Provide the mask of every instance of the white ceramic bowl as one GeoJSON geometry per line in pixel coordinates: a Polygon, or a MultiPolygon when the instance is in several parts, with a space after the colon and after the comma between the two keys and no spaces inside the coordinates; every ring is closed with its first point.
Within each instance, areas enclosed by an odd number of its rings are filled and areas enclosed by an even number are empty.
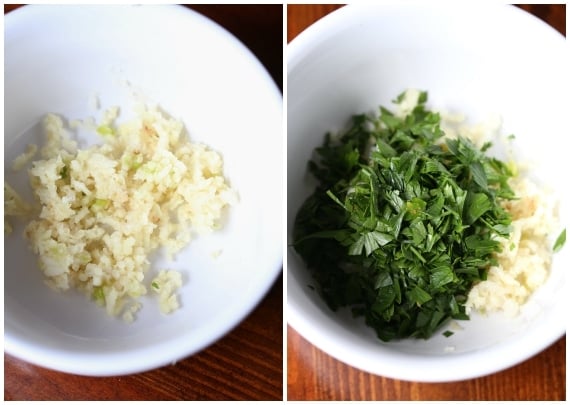
{"type": "MultiPolygon", "coordinates": [[[[539,164],[531,175],[543,184],[553,186],[559,199],[562,222],[567,224],[570,199],[564,163],[568,158],[566,149],[560,145],[568,134],[568,59],[564,38],[545,23],[515,7],[485,4],[477,5],[450,4],[431,6],[416,3],[373,6],[347,6],[320,20],[298,36],[288,47],[288,79],[287,236],[291,244],[292,225],[299,206],[315,187],[307,173],[306,165],[315,147],[321,145],[325,132],[343,129],[352,114],[376,111],[379,105],[390,107],[390,101],[407,88],[427,89],[431,106],[464,113],[476,122],[495,112],[502,116],[504,133],[515,133],[520,156],[539,164]]],[[[428,340],[405,340],[383,344],[360,318],[355,320],[347,311],[332,313],[316,293],[307,287],[312,281],[302,261],[289,246],[287,256],[287,283],[288,323],[310,342],[330,355],[350,365],[375,374],[397,379],[430,382],[469,379],[498,371],[530,358],[565,334],[567,315],[565,292],[570,249],[567,247],[555,255],[550,278],[531,298],[518,317],[511,320],[500,314],[485,317],[474,315],[472,320],[460,323],[464,329],[445,339],[440,333],[428,340]]]]}
{"type": "Polygon", "coordinates": [[[282,268],[282,96],[276,85],[254,55],[234,37],[212,21],[184,7],[174,6],[32,6],[19,9],[5,16],[5,176],[19,188],[24,187],[26,175],[13,173],[10,168],[11,160],[24,150],[27,143],[41,141],[38,123],[45,112],[55,112],[71,119],[96,115],[93,109],[94,96],[99,95],[101,110],[119,104],[124,114],[120,119],[132,115],[133,91],[184,122],[192,140],[205,143],[222,154],[228,180],[239,193],[240,202],[229,211],[228,220],[223,230],[197,239],[169,265],[184,272],[184,284],[180,292],[182,308],[170,316],[160,315],[156,299],[142,299],[143,307],[133,325],[108,317],[103,310],[77,293],[56,294],[44,284],[43,277],[21,237],[21,225],[5,242],[5,336],[5,349],[7,353],[48,368],[85,375],[115,375],[139,372],[171,363],[195,353],[217,340],[238,324],[260,301],[275,281],[282,268]],[[220,250],[222,254],[215,259],[212,254],[220,250]]]}

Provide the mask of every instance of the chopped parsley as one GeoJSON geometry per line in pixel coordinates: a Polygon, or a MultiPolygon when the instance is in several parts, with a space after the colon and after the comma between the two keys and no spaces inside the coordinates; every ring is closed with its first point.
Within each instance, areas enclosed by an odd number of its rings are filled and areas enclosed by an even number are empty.
{"type": "Polygon", "coordinates": [[[566,241],[566,229],[564,229],[559,235],[556,240],[553,246],[553,252],[555,253],[561,250],[564,245],[566,241]]]}
{"type": "MultiPolygon", "coordinates": [[[[326,134],[323,145],[316,149],[316,159],[309,162],[309,169],[319,183],[314,192],[303,204],[295,219],[293,245],[312,273],[318,291],[331,309],[350,307],[354,316],[362,316],[382,341],[409,337],[428,338],[450,319],[468,319],[464,306],[469,291],[475,283],[486,278],[487,268],[496,263],[495,254],[502,249],[496,235],[509,236],[511,217],[499,202],[515,197],[507,182],[513,174],[506,163],[485,154],[489,144],[480,149],[466,138],[444,139],[438,114],[426,109],[427,93],[422,92],[414,109],[403,118],[381,106],[379,116],[355,115],[350,128],[338,137],[326,134]]],[[[400,94],[394,103],[400,103],[405,97],[400,94]]]]}

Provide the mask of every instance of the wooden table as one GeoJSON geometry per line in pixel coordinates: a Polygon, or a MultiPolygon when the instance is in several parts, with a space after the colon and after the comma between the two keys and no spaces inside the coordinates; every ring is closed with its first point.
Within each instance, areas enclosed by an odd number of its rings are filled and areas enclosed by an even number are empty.
{"type": "MultiPolygon", "coordinates": [[[[4,395],[6,400],[233,400],[281,400],[283,396],[283,279],[281,275],[264,299],[246,320],[225,337],[199,354],[181,361],[174,365],[135,375],[109,378],[92,378],[61,373],[37,367],[5,354],[4,359],[4,395]]],[[[266,6],[249,6],[227,5],[219,6],[195,5],[191,7],[222,25],[249,47],[266,67],[282,90],[282,43],[283,33],[282,4],[266,6]]],[[[18,6],[5,5],[5,14],[18,6]]]]}
{"type": "MultiPolygon", "coordinates": [[[[565,386],[566,382],[565,362],[566,354],[566,341],[564,336],[546,350],[528,361],[502,372],[485,377],[454,383],[419,383],[400,381],[376,376],[356,369],[339,362],[313,346],[304,339],[292,328],[288,326],[287,349],[287,400],[485,400],[564,400],[566,396],[565,386]]],[[[289,42],[312,23],[341,6],[320,4],[318,5],[289,5],[287,9],[287,38],[289,42]]],[[[565,35],[565,5],[523,5],[521,7],[541,18],[565,35]]]]}

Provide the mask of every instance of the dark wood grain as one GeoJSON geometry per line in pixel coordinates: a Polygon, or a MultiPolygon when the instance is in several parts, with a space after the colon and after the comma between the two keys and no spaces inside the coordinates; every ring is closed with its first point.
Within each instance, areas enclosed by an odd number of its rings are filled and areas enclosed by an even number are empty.
{"type": "Polygon", "coordinates": [[[301,32],[315,22],[326,15],[344,6],[340,4],[313,4],[309,5],[301,4],[289,4],[287,7],[287,41],[290,42],[301,32]]]}
{"type": "Polygon", "coordinates": [[[553,400],[557,401],[566,399],[565,389],[566,377],[565,369],[566,349],[565,336],[538,355],[519,365],[489,376],[454,383],[422,383],[402,381],[380,377],[356,369],[336,360],[310,344],[289,326],[287,344],[288,357],[287,368],[287,400],[328,400],[332,401],[351,400],[404,400],[408,401],[423,400],[461,401],[480,400],[491,401],[553,400]]]}
{"type": "Polygon", "coordinates": [[[566,36],[566,5],[564,4],[553,5],[547,4],[522,4],[517,6],[541,19],[550,25],[563,35],[566,36]]]}
{"type": "MultiPolygon", "coordinates": [[[[289,326],[287,333],[287,400],[329,400],[333,401],[348,400],[489,400],[566,400],[566,338],[562,338],[540,354],[516,366],[490,376],[453,383],[419,383],[402,381],[380,377],[358,370],[334,359],[310,344],[289,326]]],[[[310,25],[343,5],[316,4],[318,5],[288,5],[287,10],[287,37],[288,43],[310,25]]],[[[521,5],[520,7],[544,20],[565,36],[565,5],[521,5]]]]}
{"type": "MultiPolygon", "coordinates": [[[[4,359],[4,395],[6,400],[281,400],[283,396],[283,277],[280,276],[259,306],[234,330],[216,343],[200,353],[170,366],[143,373],[121,377],[103,378],[94,378],[61,373],[35,366],[5,354],[4,359]]],[[[247,46],[260,60],[268,70],[280,89],[282,89],[283,21],[283,5],[192,5],[190,7],[214,20],[231,32],[247,46]]],[[[15,9],[18,5],[4,5],[5,13],[15,9]]]]}

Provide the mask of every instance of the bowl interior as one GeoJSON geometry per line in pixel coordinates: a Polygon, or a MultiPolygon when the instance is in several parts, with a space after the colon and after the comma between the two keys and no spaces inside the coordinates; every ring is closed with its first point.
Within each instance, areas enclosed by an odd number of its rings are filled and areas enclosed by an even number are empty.
{"type": "Polygon", "coordinates": [[[198,237],[170,263],[159,255],[153,258],[153,270],[165,267],[182,270],[185,283],[180,291],[181,309],[169,316],[160,315],[156,299],[143,298],[137,321],[129,325],[120,320],[107,317],[103,311],[78,293],[58,294],[47,287],[33,257],[21,236],[23,225],[18,225],[11,236],[5,238],[5,340],[7,352],[46,367],[82,374],[107,375],[135,372],[170,363],[194,353],[218,339],[246,316],[268,291],[282,267],[281,221],[282,189],[279,179],[282,172],[281,126],[282,118],[281,94],[261,64],[239,41],[213,22],[183,7],[145,6],[40,6],[22,8],[7,15],[5,21],[5,178],[18,190],[29,196],[26,173],[10,170],[11,160],[23,151],[28,143],[43,143],[39,122],[45,113],[54,112],[71,119],[99,118],[106,108],[118,105],[121,109],[120,122],[134,115],[133,106],[142,100],[157,104],[170,115],[183,121],[192,141],[204,143],[223,155],[226,178],[239,195],[239,203],[229,209],[224,228],[219,232],[198,237]],[[244,153],[251,145],[264,150],[253,158],[244,159],[244,153]],[[94,109],[93,100],[97,95],[101,110],[94,109]]]}
{"type": "MultiPolygon", "coordinates": [[[[515,152],[520,159],[533,163],[529,176],[554,192],[560,203],[561,224],[567,222],[570,200],[560,164],[567,153],[556,146],[569,131],[565,117],[569,104],[562,89],[568,89],[566,70],[568,66],[564,38],[538,19],[511,6],[420,6],[416,5],[349,6],[331,14],[308,29],[290,44],[288,58],[287,238],[290,245],[294,218],[299,207],[316,185],[305,170],[314,148],[321,145],[325,132],[336,132],[344,128],[353,114],[376,111],[379,105],[390,107],[393,99],[405,89],[414,88],[429,91],[429,107],[463,113],[473,124],[484,120],[491,114],[499,114],[503,120],[502,133],[516,135],[515,152]]],[[[288,317],[290,324],[315,345],[344,362],[373,373],[400,379],[423,381],[442,381],[469,378],[500,370],[525,359],[543,349],[564,333],[564,290],[566,283],[564,268],[569,259],[567,248],[555,255],[550,278],[532,297],[518,317],[510,319],[498,313],[485,317],[475,314],[448,338],[438,335],[428,340],[406,340],[385,344],[376,339],[375,334],[347,312],[332,313],[308,285],[313,283],[300,258],[288,246],[287,261],[288,317]],[[470,367],[460,366],[469,360],[470,367]]]]}

